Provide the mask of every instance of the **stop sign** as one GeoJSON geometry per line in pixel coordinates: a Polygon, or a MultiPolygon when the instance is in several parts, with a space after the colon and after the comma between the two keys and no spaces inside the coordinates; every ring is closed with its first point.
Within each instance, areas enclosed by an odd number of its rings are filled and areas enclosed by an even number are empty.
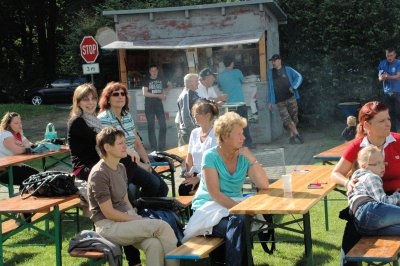
{"type": "Polygon", "coordinates": [[[98,50],[98,44],[96,40],[91,36],[85,36],[82,41],[80,45],[80,49],[82,58],[87,62],[85,63],[91,63],[95,62],[97,58],[99,53],[98,50]]]}

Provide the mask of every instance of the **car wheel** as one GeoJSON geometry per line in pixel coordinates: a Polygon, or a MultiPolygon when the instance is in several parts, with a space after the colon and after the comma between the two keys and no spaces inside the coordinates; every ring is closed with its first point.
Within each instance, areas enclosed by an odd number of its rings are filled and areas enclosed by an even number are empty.
{"type": "Polygon", "coordinates": [[[41,105],[43,102],[43,97],[40,95],[34,95],[31,99],[31,103],[34,105],[41,105]]]}

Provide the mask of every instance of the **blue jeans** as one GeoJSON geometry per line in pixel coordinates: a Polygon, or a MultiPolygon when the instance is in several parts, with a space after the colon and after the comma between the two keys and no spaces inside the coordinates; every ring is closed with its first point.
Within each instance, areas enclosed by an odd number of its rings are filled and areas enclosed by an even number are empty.
{"type": "Polygon", "coordinates": [[[359,206],[355,214],[354,221],[356,227],[359,232],[364,235],[400,235],[400,207],[395,205],[383,203],[375,201],[371,201],[359,206]]]}
{"type": "MultiPolygon", "coordinates": [[[[243,258],[245,258],[246,250],[246,246],[244,240],[244,225],[245,215],[230,215],[222,219],[218,224],[213,227],[212,235],[215,236],[225,238],[225,261],[226,265],[231,266],[240,266],[247,265],[247,260],[243,258]]],[[[218,256],[212,256],[212,258],[217,257],[218,256]]]]}
{"type": "Polygon", "coordinates": [[[384,102],[386,106],[387,106],[389,110],[389,114],[391,119],[391,132],[397,132],[397,119],[399,118],[400,114],[400,93],[395,93],[391,96],[387,95],[389,94],[384,94],[384,102]]]}
{"type": "Polygon", "coordinates": [[[148,135],[149,141],[151,148],[152,151],[164,151],[166,146],[166,123],[163,105],[161,102],[160,104],[149,106],[145,106],[145,113],[147,121],[148,135]],[[156,116],[158,121],[159,127],[159,131],[158,144],[157,146],[157,141],[155,131],[155,118],[156,116]]]}
{"type": "Polygon", "coordinates": [[[246,128],[243,129],[245,138],[245,146],[250,147],[252,146],[252,140],[249,129],[248,116],[247,110],[247,106],[246,105],[242,105],[237,108],[236,113],[240,115],[242,117],[246,119],[247,123],[248,123],[246,128]]]}

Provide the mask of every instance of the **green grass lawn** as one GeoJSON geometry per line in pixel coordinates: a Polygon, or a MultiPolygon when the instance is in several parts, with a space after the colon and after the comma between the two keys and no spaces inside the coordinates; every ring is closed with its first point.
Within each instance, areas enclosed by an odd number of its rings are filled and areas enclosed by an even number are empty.
{"type": "Polygon", "coordinates": [[[16,112],[20,114],[23,120],[26,119],[37,116],[45,114],[56,113],[62,110],[61,108],[53,105],[44,105],[36,106],[28,104],[1,104],[0,107],[0,114],[2,118],[6,112],[16,112]]]}
{"type": "MultiPolygon", "coordinates": [[[[345,221],[338,219],[338,212],[348,205],[346,200],[339,201],[329,201],[329,220],[330,230],[325,232],[325,225],[324,206],[322,201],[312,208],[310,212],[313,246],[314,261],[315,265],[339,265],[339,260],[341,240],[343,233],[345,221]]],[[[10,239],[5,242],[4,253],[4,259],[5,265],[55,265],[55,246],[49,240],[35,232],[26,230],[10,239]],[[45,246],[8,246],[13,245],[35,243],[48,244],[45,246]]],[[[301,235],[278,229],[276,231],[277,249],[273,255],[269,255],[264,252],[259,244],[256,244],[253,253],[255,265],[289,265],[306,265],[304,250],[303,237],[301,235]],[[284,242],[290,240],[290,243],[284,242]]],[[[54,106],[35,106],[23,104],[1,104],[0,109],[1,116],[8,110],[19,112],[24,120],[51,113],[55,116],[59,113],[66,111],[54,106]]],[[[70,257],[67,252],[69,240],[76,235],[75,224],[68,222],[62,222],[63,245],[63,250],[62,255],[63,261],[63,265],[88,265],[87,260],[83,259],[70,257]]],[[[327,149],[342,143],[339,138],[337,132],[341,132],[338,125],[337,128],[333,127],[323,130],[326,134],[326,140],[321,147],[321,150],[327,149]]],[[[92,223],[86,218],[81,218],[81,229],[92,229],[92,223]]],[[[329,199],[345,199],[342,195],[334,191],[329,194],[329,199]]],[[[183,262],[182,265],[207,265],[203,262],[195,263],[191,262],[183,262]]],[[[30,163],[38,169],[41,169],[41,160],[30,163]]],[[[289,216],[282,216],[283,221],[292,218],[289,216]]],[[[142,252],[142,261],[145,262],[145,258],[142,252]]],[[[127,265],[126,260],[123,265],[127,265]]]]}

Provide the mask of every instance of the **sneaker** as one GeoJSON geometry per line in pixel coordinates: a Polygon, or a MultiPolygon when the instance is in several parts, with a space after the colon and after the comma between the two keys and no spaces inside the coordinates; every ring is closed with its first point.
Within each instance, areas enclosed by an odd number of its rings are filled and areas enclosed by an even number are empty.
{"type": "Polygon", "coordinates": [[[251,123],[258,123],[258,116],[257,118],[253,117],[252,117],[248,119],[248,122],[251,123]]]}
{"type": "Polygon", "coordinates": [[[296,144],[295,137],[296,136],[291,136],[289,140],[289,144],[296,144]]]}
{"type": "Polygon", "coordinates": [[[297,134],[296,137],[299,141],[302,145],[304,142],[304,141],[303,137],[299,134],[297,134]]]}

